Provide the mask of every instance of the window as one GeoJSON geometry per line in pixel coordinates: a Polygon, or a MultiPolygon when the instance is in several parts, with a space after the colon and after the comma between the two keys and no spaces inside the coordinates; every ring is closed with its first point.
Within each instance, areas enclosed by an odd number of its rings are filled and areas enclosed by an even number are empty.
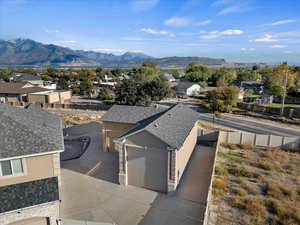
{"type": "Polygon", "coordinates": [[[0,163],[1,167],[0,168],[1,176],[12,176],[22,174],[24,173],[23,164],[22,159],[12,159],[14,160],[9,160],[1,161],[0,163]]]}

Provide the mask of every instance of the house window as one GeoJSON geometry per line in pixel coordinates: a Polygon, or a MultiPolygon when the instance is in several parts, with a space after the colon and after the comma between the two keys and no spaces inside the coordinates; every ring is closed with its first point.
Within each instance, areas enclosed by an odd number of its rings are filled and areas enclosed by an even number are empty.
{"type": "Polygon", "coordinates": [[[22,159],[12,159],[14,160],[9,160],[1,161],[0,164],[0,175],[3,176],[13,176],[23,174],[24,172],[23,164],[22,159]]]}

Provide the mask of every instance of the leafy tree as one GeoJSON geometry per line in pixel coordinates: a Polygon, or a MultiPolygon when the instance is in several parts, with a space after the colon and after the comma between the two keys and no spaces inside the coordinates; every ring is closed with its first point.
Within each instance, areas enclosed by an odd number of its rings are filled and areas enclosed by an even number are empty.
{"type": "Polygon", "coordinates": [[[81,79],[79,87],[80,91],[80,94],[83,95],[90,95],[92,92],[93,88],[91,82],[91,81],[86,78],[82,80],[81,79]]]}
{"type": "MultiPolygon", "coordinates": [[[[213,84],[218,86],[217,83],[218,80],[223,80],[223,84],[229,84],[233,82],[235,78],[234,72],[230,69],[224,68],[220,68],[216,70],[213,72],[209,80],[212,82],[213,82],[213,84]]],[[[221,85],[224,86],[228,86],[226,85],[221,85]]]]}
{"type": "Polygon", "coordinates": [[[102,73],[103,69],[102,67],[97,67],[96,70],[95,70],[97,75],[100,75],[102,73]]]}
{"type": "Polygon", "coordinates": [[[208,99],[210,103],[210,107],[213,112],[217,111],[218,112],[228,112],[232,111],[232,109],[236,104],[238,100],[238,97],[240,89],[238,87],[232,86],[228,86],[230,87],[220,87],[208,92],[207,95],[208,99]]]}
{"type": "Polygon", "coordinates": [[[261,77],[260,73],[257,72],[257,70],[248,70],[242,69],[237,72],[237,80],[241,82],[242,81],[254,81],[260,79],[261,79],[261,77]]]}
{"type": "Polygon", "coordinates": [[[9,77],[13,74],[13,71],[10,69],[1,69],[0,72],[0,80],[3,79],[1,80],[6,80],[7,81],[9,77]]]}
{"type": "Polygon", "coordinates": [[[47,81],[52,81],[53,79],[53,78],[46,74],[42,75],[41,76],[42,80],[47,81]]]}
{"type": "Polygon", "coordinates": [[[111,90],[106,88],[101,88],[97,97],[98,99],[103,100],[112,100],[113,98],[113,94],[111,90]]]}
{"type": "Polygon", "coordinates": [[[284,86],[286,74],[287,74],[287,89],[289,89],[295,86],[296,75],[295,73],[291,73],[290,67],[285,63],[275,67],[272,72],[265,76],[264,81],[265,88],[267,92],[267,93],[280,97],[282,97],[284,93],[284,86]]]}
{"type": "MultiPolygon", "coordinates": [[[[166,97],[171,95],[172,92],[169,84],[163,77],[157,76],[153,76],[153,74],[141,74],[140,70],[133,69],[130,79],[126,79],[119,83],[119,84],[116,88],[116,100],[119,104],[134,105],[138,105],[147,106],[154,100],[160,100],[166,97]]],[[[146,72],[150,72],[147,69],[146,72]]]]}
{"type": "Polygon", "coordinates": [[[157,68],[155,67],[157,66],[156,62],[150,60],[146,60],[148,61],[143,62],[142,66],[145,67],[157,68]]]}
{"type": "Polygon", "coordinates": [[[224,87],[228,86],[227,80],[226,79],[226,75],[224,74],[220,76],[216,82],[216,86],[219,87],[224,87]]]}
{"type": "Polygon", "coordinates": [[[195,62],[194,62],[190,64],[189,64],[186,69],[185,72],[186,73],[184,77],[184,79],[185,79],[192,82],[200,82],[207,81],[210,75],[209,71],[207,67],[195,62]]]}
{"type": "Polygon", "coordinates": [[[73,88],[72,90],[72,94],[75,95],[79,95],[80,93],[80,89],[78,88],[73,88]]]}
{"type": "Polygon", "coordinates": [[[64,76],[65,77],[60,77],[58,81],[58,86],[60,89],[67,90],[69,89],[68,84],[68,77],[64,76]]]}

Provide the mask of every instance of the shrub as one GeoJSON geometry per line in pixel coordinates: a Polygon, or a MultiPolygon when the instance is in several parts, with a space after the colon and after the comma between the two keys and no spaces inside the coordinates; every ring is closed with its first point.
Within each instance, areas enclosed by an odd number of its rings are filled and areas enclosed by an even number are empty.
{"type": "Polygon", "coordinates": [[[213,187],[217,189],[225,189],[226,188],[226,184],[227,185],[225,180],[220,178],[218,178],[214,180],[213,183],[213,187]]]}
{"type": "Polygon", "coordinates": [[[238,144],[238,146],[240,149],[249,150],[256,148],[255,147],[253,144],[249,143],[245,143],[243,144],[238,144]]]}
{"type": "Polygon", "coordinates": [[[225,142],[227,143],[222,143],[222,146],[225,148],[227,148],[231,150],[236,150],[237,149],[237,145],[229,143],[225,142]]]}
{"type": "Polygon", "coordinates": [[[269,182],[265,185],[264,190],[265,195],[267,195],[276,199],[284,199],[287,197],[289,197],[291,199],[296,199],[297,195],[296,192],[291,186],[287,185],[283,185],[279,183],[275,182],[269,182]]]}
{"type": "Polygon", "coordinates": [[[261,178],[261,175],[258,173],[254,171],[251,171],[250,169],[243,167],[231,166],[228,170],[228,171],[231,175],[238,176],[246,177],[251,178],[257,178],[255,179],[261,178]]]}
{"type": "Polygon", "coordinates": [[[267,214],[265,207],[261,204],[261,201],[255,198],[251,197],[247,197],[241,198],[243,197],[239,197],[237,198],[231,198],[230,203],[232,207],[238,208],[242,210],[245,210],[247,213],[248,214],[252,216],[260,216],[265,217],[267,214]]]}
{"type": "Polygon", "coordinates": [[[247,193],[244,189],[240,188],[235,188],[234,190],[233,188],[233,192],[235,195],[242,196],[246,196],[247,194],[247,193]]]}
{"type": "Polygon", "coordinates": [[[280,167],[274,163],[272,163],[266,160],[260,160],[256,162],[253,165],[259,168],[266,170],[271,171],[275,169],[277,169],[280,167]]]}
{"type": "Polygon", "coordinates": [[[216,164],[215,169],[216,176],[217,175],[223,176],[228,174],[228,172],[226,168],[221,166],[220,164],[216,164]]]}

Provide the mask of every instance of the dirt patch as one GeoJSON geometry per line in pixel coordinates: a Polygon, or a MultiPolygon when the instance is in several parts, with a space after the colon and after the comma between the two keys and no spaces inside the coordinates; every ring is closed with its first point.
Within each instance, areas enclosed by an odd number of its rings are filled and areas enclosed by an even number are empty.
{"type": "Polygon", "coordinates": [[[255,148],[252,146],[242,146],[225,144],[220,147],[218,155],[213,186],[213,203],[214,213],[217,217],[217,225],[262,225],[266,224],[293,225],[300,224],[300,154],[276,148],[255,148]]]}
{"type": "Polygon", "coordinates": [[[60,113],[53,113],[56,115],[60,117],[63,121],[65,125],[78,125],[95,121],[98,122],[100,121],[101,116],[97,114],[90,114],[86,115],[80,114],[80,115],[60,113]]]}

